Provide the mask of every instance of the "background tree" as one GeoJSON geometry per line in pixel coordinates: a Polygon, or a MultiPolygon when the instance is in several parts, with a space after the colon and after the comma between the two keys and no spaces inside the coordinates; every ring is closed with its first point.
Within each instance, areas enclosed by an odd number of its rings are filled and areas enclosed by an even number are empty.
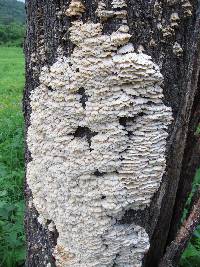
{"type": "Polygon", "coordinates": [[[16,1],[17,0],[12,0],[4,1],[6,0],[1,0],[0,3],[0,45],[13,46],[23,46],[23,44],[25,33],[25,14],[24,3],[16,1]]]}
{"type": "MultiPolygon", "coordinates": [[[[130,242],[127,262],[136,256],[138,265],[133,261],[133,266],[141,266],[143,257],[143,266],[176,266],[180,253],[187,243],[188,237],[182,239],[179,232],[177,236],[183,209],[188,194],[191,190],[192,180],[199,162],[199,136],[195,134],[199,121],[199,54],[200,50],[199,37],[200,26],[198,1],[179,0],[153,1],[77,1],[43,1],[34,0],[26,2],[27,14],[27,36],[25,45],[26,61],[26,88],[24,98],[24,108],[26,124],[28,135],[26,153],[27,173],[26,194],[27,208],[26,215],[27,249],[27,266],[45,266],[49,264],[53,266],[56,258],[61,266],[77,266],[72,264],[76,259],[72,249],[59,246],[68,238],[66,236],[62,242],[63,233],[58,230],[60,226],[55,224],[55,220],[51,220],[55,214],[53,207],[48,201],[52,202],[51,194],[57,192],[56,182],[47,181],[45,169],[49,161],[43,162],[44,156],[51,152],[62,152],[63,147],[54,147],[46,150],[43,137],[50,134],[56,144],[59,121],[54,121],[56,114],[42,112],[51,112],[51,105],[57,104],[57,88],[63,89],[65,84],[78,95],[76,101],[80,102],[81,110],[78,104],[72,107],[67,112],[76,107],[72,113],[70,119],[80,110],[79,119],[83,119],[80,114],[84,114],[92,94],[87,95],[88,90],[95,87],[96,77],[109,76],[111,84],[104,79],[105,87],[114,88],[118,85],[122,86],[135,85],[135,79],[139,82],[139,96],[145,101],[145,94],[140,91],[143,86],[149,90],[147,98],[151,103],[142,102],[146,109],[141,108],[141,112],[129,116],[125,113],[119,116],[119,129],[125,130],[130,140],[134,134],[130,129],[139,122],[148,119],[144,127],[149,127],[150,121],[154,126],[155,121],[144,112],[153,105],[156,122],[160,121],[161,128],[157,128],[158,139],[163,134],[162,127],[167,126],[171,118],[170,107],[173,113],[173,120],[167,131],[168,133],[167,142],[164,146],[166,157],[166,167],[159,190],[155,191],[159,182],[159,167],[163,170],[165,160],[160,166],[158,154],[154,170],[150,162],[151,171],[158,176],[151,193],[147,190],[142,200],[137,200],[129,206],[125,206],[125,212],[116,215],[114,206],[113,212],[107,213],[108,217],[116,219],[114,235],[119,229],[120,243],[127,241],[128,237],[133,240],[134,233],[138,238],[140,232],[143,239],[134,245],[130,242]],[[98,48],[100,57],[106,56],[113,60],[117,68],[113,70],[113,64],[102,74],[101,62],[105,68],[103,59],[92,62],[97,59],[98,48]],[[96,67],[95,76],[91,78],[84,78],[85,73],[88,74],[88,69],[83,70],[83,64],[89,59],[88,67],[96,67]],[[151,90],[156,90],[158,95],[163,87],[164,98],[161,102],[152,100],[151,90]],[[164,255],[167,246],[178,237],[179,242],[175,242],[175,247],[169,247],[168,252],[175,251],[174,255],[164,255]],[[151,201],[144,209],[144,202],[151,195],[156,191],[151,201]],[[91,48],[96,44],[95,56],[91,55],[91,48]],[[63,83],[64,73],[70,73],[67,80],[63,83]],[[158,65],[164,78],[162,86],[158,65]],[[52,187],[50,192],[45,191],[50,183],[52,187]],[[37,142],[41,132],[45,134],[37,142]],[[122,77],[117,82],[113,77],[122,77]],[[121,60],[124,60],[124,65],[120,68],[121,60]],[[156,108],[155,102],[159,104],[160,110],[156,108]],[[130,57],[127,63],[125,54],[130,57]],[[135,67],[140,73],[132,71],[135,67]],[[124,238],[120,236],[124,230],[124,238]],[[42,200],[47,204],[41,205],[42,200]],[[143,55],[150,55],[152,59],[143,55]],[[39,158],[41,164],[37,166],[39,158]],[[102,49],[101,43],[106,46],[102,49]],[[37,125],[41,126],[40,132],[37,125]]],[[[90,127],[83,125],[71,130],[75,147],[79,146],[78,140],[84,140],[87,144],[88,152],[95,153],[94,141],[98,139],[98,132],[90,127]]],[[[126,253],[120,246],[119,251],[111,261],[113,265],[107,266],[126,266],[124,262],[126,253]]],[[[106,170],[101,166],[92,176],[109,181],[106,170]]],[[[114,240],[107,236],[102,243],[111,255],[114,240]]],[[[144,184],[139,182],[135,196],[144,191],[147,180],[144,184]]],[[[116,167],[113,171],[116,177],[120,177],[120,167],[116,167]]],[[[102,195],[101,203],[107,203],[108,195],[102,195]]],[[[75,170],[82,175],[80,166],[76,169],[74,164],[71,173],[75,170]]],[[[196,223],[199,218],[194,206],[193,211],[196,223]]],[[[65,102],[62,97],[69,91],[62,91],[61,103],[65,102]]],[[[55,165],[54,156],[49,162],[55,165]]],[[[152,128],[149,135],[154,131],[156,139],[156,130],[152,128]]],[[[77,226],[75,223],[75,230],[80,231],[77,226]]],[[[74,246],[74,251],[81,251],[74,246]]],[[[121,143],[129,141],[121,139],[121,143]]],[[[109,189],[105,185],[105,192],[109,189]]],[[[188,218],[191,226],[191,217],[188,218]]],[[[141,133],[143,128],[138,128],[141,133]]],[[[80,260],[79,264],[85,264],[80,260]]],[[[68,201],[63,208],[67,207],[68,201]]],[[[54,175],[58,178],[60,174],[54,175]]],[[[117,105],[114,110],[118,110],[117,105]]],[[[117,242],[114,247],[118,246],[117,242]]]]}

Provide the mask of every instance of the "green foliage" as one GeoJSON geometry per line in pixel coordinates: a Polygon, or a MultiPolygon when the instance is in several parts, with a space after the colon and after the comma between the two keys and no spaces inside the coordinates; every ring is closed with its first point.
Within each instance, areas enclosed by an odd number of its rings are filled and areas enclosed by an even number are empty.
{"type": "Polygon", "coordinates": [[[0,234],[1,232],[0,241],[1,247],[0,252],[1,266],[6,266],[10,267],[19,266],[24,263],[25,255],[24,244],[25,240],[24,235],[24,231],[22,226],[24,210],[24,201],[20,201],[15,204],[10,204],[6,202],[0,202],[0,234]]]}
{"type": "Polygon", "coordinates": [[[4,24],[6,25],[15,22],[19,24],[25,24],[25,7],[24,3],[20,2],[16,0],[0,0],[0,24],[4,24]]]}
{"type": "Polygon", "coordinates": [[[195,132],[196,135],[200,135],[200,126],[199,124],[196,130],[196,134],[195,132]]]}
{"type": "Polygon", "coordinates": [[[22,92],[24,84],[24,61],[22,51],[20,48],[16,48],[0,47],[0,130],[1,128],[0,135],[0,266],[5,267],[11,267],[22,266],[25,258],[25,251],[23,221],[24,211],[23,188],[24,167],[23,148],[23,127],[22,104],[22,92]]]}
{"type": "Polygon", "coordinates": [[[16,1],[17,0],[0,0],[0,45],[13,46],[22,46],[25,34],[25,8],[24,3],[16,1]]]}
{"type": "MultiPolygon", "coordinates": [[[[180,263],[180,267],[199,267],[200,265],[200,227],[199,225],[193,235],[187,248],[184,252],[181,259],[180,263]]],[[[193,184],[192,192],[191,193],[186,204],[185,211],[184,209],[183,219],[185,219],[187,215],[189,207],[190,207],[192,197],[197,189],[200,185],[200,169],[198,169],[193,184]]]]}
{"type": "Polygon", "coordinates": [[[15,46],[22,46],[25,34],[25,26],[20,24],[14,23],[12,23],[7,25],[1,24],[0,25],[0,45],[15,46]]]}

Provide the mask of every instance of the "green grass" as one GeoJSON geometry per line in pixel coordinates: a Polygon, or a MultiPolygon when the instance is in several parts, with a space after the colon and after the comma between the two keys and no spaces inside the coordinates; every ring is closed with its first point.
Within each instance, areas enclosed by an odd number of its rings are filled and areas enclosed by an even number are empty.
{"type": "Polygon", "coordinates": [[[22,265],[25,257],[24,240],[23,217],[24,211],[23,188],[24,167],[23,144],[23,126],[22,103],[22,93],[24,85],[24,56],[21,48],[11,47],[0,47],[0,266],[5,267],[13,267],[22,265]]]}

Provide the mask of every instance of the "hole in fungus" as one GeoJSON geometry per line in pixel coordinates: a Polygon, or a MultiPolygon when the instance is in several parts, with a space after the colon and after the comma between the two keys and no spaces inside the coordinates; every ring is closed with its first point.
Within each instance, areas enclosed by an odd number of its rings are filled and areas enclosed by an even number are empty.
{"type": "Polygon", "coordinates": [[[83,108],[85,109],[86,105],[87,100],[88,102],[88,97],[85,92],[85,90],[82,86],[78,91],[78,94],[81,95],[80,102],[81,103],[83,108]]]}
{"type": "Polygon", "coordinates": [[[156,104],[152,101],[149,101],[148,100],[147,105],[152,106],[150,105],[154,105],[156,104]]]}
{"type": "Polygon", "coordinates": [[[126,127],[126,123],[128,118],[126,117],[120,117],[119,120],[120,125],[124,126],[125,127],[126,127]]]}
{"type": "Polygon", "coordinates": [[[105,199],[107,197],[104,195],[102,195],[101,199],[105,199]]]}
{"type": "Polygon", "coordinates": [[[79,137],[81,138],[86,137],[87,140],[89,144],[90,147],[91,145],[91,138],[99,133],[95,132],[93,132],[87,127],[83,127],[79,126],[75,132],[74,135],[74,137],[79,137]]]}
{"type": "Polygon", "coordinates": [[[103,176],[105,174],[101,172],[99,172],[98,170],[94,172],[94,175],[99,176],[103,176]]]}
{"type": "Polygon", "coordinates": [[[47,219],[47,220],[46,224],[48,225],[53,221],[48,219],[47,219]]]}
{"type": "MultiPolygon", "coordinates": [[[[142,117],[144,114],[144,112],[141,112],[136,115],[137,116],[131,117],[120,117],[119,120],[120,125],[122,125],[125,129],[126,127],[128,122],[135,122],[137,118],[142,117]]],[[[129,137],[132,136],[133,132],[131,131],[127,131],[129,137]]]]}
{"type": "Polygon", "coordinates": [[[132,136],[133,135],[133,131],[127,131],[128,133],[128,137],[132,136]]]}
{"type": "Polygon", "coordinates": [[[48,90],[52,92],[55,91],[51,86],[48,86],[48,90]]]}
{"type": "Polygon", "coordinates": [[[127,124],[129,122],[135,122],[137,118],[144,116],[146,114],[143,112],[141,112],[136,115],[137,116],[131,117],[120,117],[119,120],[120,125],[124,126],[125,128],[127,124]]]}
{"type": "Polygon", "coordinates": [[[117,257],[121,256],[120,255],[118,252],[115,257],[114,262],[112,266],[112,267],[116,267],[117,265],[115,261],[116,261],[117,257]]]}
{"type": "Polygon", "coordinates": [[[145,113],[143,112],[142,112],[138,113],[139,114],[135,117],[141,117],[145,115],[145,113]]]}

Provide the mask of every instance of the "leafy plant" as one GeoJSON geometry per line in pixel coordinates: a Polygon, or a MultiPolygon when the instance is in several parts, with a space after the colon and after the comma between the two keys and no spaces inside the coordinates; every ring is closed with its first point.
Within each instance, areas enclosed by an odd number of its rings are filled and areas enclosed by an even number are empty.
{"type": "Polygon", "coordinates": [[[23,46],[23,42],[25,34],[25,26],[21,24],[13,22],[11,23],[6,25],[2,24],[0,24],[0,45],[15,46],[23,46]]]}
{"type": "Polygon", "coordinates": [[[1,202],[0,207],[0,238],[1,248],[0,252],[1,264],[3,266],[15,266],[23,264],[25,256],[24,243],[24,231],[23,226],[24,202],[20,201],[15,204],[5,203],[1,202]]]}
{"type": "MultiPolygon", "coordinates": [[[[200,226],[198,226],[191,239],[187,248],[184,252],[181,258],[180,265],[180,267],[199,267],[200,265],[200,226]]],[[[198,169],[194,180],[191,194],[190,194],[188,199],[186,205],[183,216],[183,220],[185,218],[188,212],[191,202],[191,200],[196,190],[200,185],[200,169],[198,169]]]]}
{"type": "Polygon", "coordinates": [[[22,50],[14,47],[10,48],[0,47],[0,130],[1,128],[0,135],[0,267],[12,267],[23,266],[25,257],[25,241],[23,223],[24,208],[23,187],[24,168],[23,143],[23,130],[22,101],[22,93],[24,82],[24,62],[22,50]]]}

